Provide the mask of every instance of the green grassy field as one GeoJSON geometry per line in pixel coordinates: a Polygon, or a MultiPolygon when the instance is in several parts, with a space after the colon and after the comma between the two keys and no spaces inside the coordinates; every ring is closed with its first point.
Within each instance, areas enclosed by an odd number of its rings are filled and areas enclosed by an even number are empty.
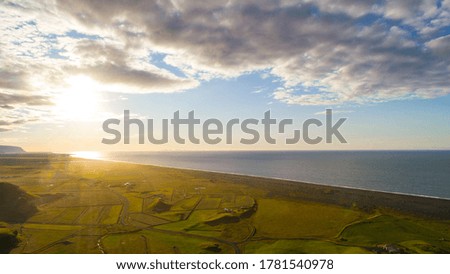
{"type": "Polygon", "coordinates": [[[315,237],[331,238],[337,235],[342,227],[357,220],[364,219],[368,215],[359,211],[327,205],[304,202],[292,201],[287,201],[279,199],[260,199],[258,202],[258,210],[254,218],[254,224],[257,232],[255,236],[277,238],[315,237]]]}
{"type": "MultiPolygon", "coordinates": [[[[404,202],[399,201],[400,206],[396,208],[394,199],[386,194],[343,192],[337,188],[299,186],[276,180],[139,165],[78,159],[63,155],[43,155],[0,156],[0,182],[13,191],[11,195],[21,195],[22,203],[14,208],[25,217],[16,221],[8,214],[1,215],[11,221],[0,220],[0,253],[13,253],[450,253],[450,219],[447,215],[431,218],[403,209],[404,202]],[[393,206],[382,202],[377,205],[374,201],[388,199],[393,206]],[[368,197],[366,205],[357,194],[361,197],[368,197]]],[[[419,199],[418,203],[411,206],[419,209],[417,213],[432,212],[430,204],[435,201],[419,199]]]]}

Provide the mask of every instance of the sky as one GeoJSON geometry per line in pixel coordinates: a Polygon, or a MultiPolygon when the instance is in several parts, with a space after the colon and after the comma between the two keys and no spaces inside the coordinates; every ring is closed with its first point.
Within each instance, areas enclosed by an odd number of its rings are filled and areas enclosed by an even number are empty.
{"type": "MultiPolygon", "coordinates": [[[[21,146],[28,151],[69,152],[73,151],[178,150],[308,150],[450,149],[450,0],[414,0],[402,1],[312,0],[158,1],[79,0],[2,1],[0,8],[0,144],[21,146]],[[171,140],[166,144],[138,143],[138,130],[132,127],[131,143],[103,144],[102,139],[112,137],[102,129],[106,119],[119,119],[123,123],[115,128],[123,133],[124,110],[129,110],[133,119],[154,119],[156,135],[160,134],[162,119],[171,119],[177,110],[184,119],[192,110],[200,121],[215,118],[225,123],[232,119],[262,119],[268,110],[275,119],[293,119],[293,127],[302,128],[302,123],[309,119],[317,119],[325,123],[325,109],[332,109],[334,121],[346,118],[339,130],[348,142],[343,144],[334,138],[332,143],[307,144],[301,141],[295,144],[286,144],[284,135],[271,128],[277,144],[269,144],[262,139],[254,145],[241,145],[238,140],[249,136],[239,131],[233,133],[234,143],[205,144],[177,144],[171,140]]],[[[312,136],[325,136],[324,128],[311,126],[312,136]]],[[[262,136],[263,130],[260,123],[256,128],[262,136]]],[[[196,134],[203,136],[200,126],[196,134]]]]}

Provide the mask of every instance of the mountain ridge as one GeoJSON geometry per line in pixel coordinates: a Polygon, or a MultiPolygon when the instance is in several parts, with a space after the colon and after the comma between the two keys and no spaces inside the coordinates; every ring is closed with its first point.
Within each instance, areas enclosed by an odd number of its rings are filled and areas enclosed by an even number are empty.
{"type": "Polygon", "coordinates": [[[12,146],[0,145],[0,154],[9,154],[22,153],[26,153],[26,151],[21,148],[22,147],[16,146],[12,146]]]}

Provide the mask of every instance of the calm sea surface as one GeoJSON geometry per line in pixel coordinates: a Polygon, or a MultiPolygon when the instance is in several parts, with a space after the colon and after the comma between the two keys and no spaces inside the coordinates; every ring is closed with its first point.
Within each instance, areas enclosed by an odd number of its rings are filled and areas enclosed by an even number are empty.
{"type": "Polygon", "coordinates": [[[251,151],[239,152],[125,152],[103,153],[100,159],[146,164],[203,170],[278,178],[329,185],[393,192],[439,197],[450,199],[450,151],[313,151],[251,151]]]}

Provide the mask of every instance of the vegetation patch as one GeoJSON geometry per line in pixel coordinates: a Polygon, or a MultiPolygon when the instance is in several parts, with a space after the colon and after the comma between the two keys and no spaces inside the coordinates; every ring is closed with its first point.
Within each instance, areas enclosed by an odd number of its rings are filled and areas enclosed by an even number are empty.
{"type": "Polygon", "coordinates": [[[4,226],[0,223],[0,254],[7,254],[19,244],[18,234],[17,230],[12,230],[8,227],[4,226]]]}
{"type": "Polygon", "coordinates": [[[193,197],[184,199],[174,204],[171,208],[171,210],[190,210],[194,209],[194,207],[198,205],[201,199],[201,197],[199,196],[195,196],[193,197]]]}
{"type": "Polygon", "coordinates": [[[172,206],[169,204],[165,202],[160,198],[154,198],[146,207],[146,208],[145,212],[149,212],[160,213],[165,212],[170,210],[172,206]]]}
{"type": "Polygon", "coordinates": [[[192,236],[183,237],[183,241],[180,241],[180,236],[172,234],[156,231],[143,231],[134,233],[110,235],[102,239],[102,243],[107,253],[111,252],[116,253],[142,253],[165,254],[174,254],[178,253],[189,254],[216,253],[219,248],[224,253],[233,253],[233,249],[229,246],[219,242],[215,242],[192,236]],[[215,250],[211,250],[210,246],[215,246],[215,250]]]}
{"type": "Polygon", "coordinates": [[[122,206],[120,205],[114,205],[116,206],[107,207],[107,209],[102,218],[100,222],[103,224],[108,225],[116,224],[117,223],[122,210],[122,206]]]}
{"type": "Polygon", "coordinates": [[[243,247],[245,253],[258,254],[358,254],[371,253],[367,250],[360,247],[341,245],[336,244],[332,242],[312,240],[272,240],[268,241],[251,241],[243,247]]]}
{"type": "Polygon", "coordinates": [[[258,208],[254,216],[254,221],[257,236],[274,238],[275,237],[287,238],[306,237],[322,237],[327,238],[336,236],[340,231],[346,225],[363,217],[361,212],[336,206],[288,200],[276,199],[258,199],[258,208]]]}
{"type": "Polygon", "coordinates": [[[36,207],[33,203],[34,197],[30,195],[17,186],[12,184],[0,182],[0,221],[12,223],[22,223],[32,216],[38,211],[36,207]]]}
{"type": "Polygon", "coordinates": [[[139,213],[132,213],[134,214],[130,214],[130,218],[135,221],[148,225],[152,225],[151,226],[164,224],[169,222],[171,222],[160,218],[145,214],[139,213]]]}
{"type": "Polygon", "coordinates": [[[197,207],[199,209],[218,209],[222,199],[220,198],[212,198],[206,197],[201,200],[197,207]]]}
{"type": "Polygon", "coordinates": [[[50,153],[26,157],[18,156],[0,157],[0,187],[0,220],[0,242],[1,252],[20,253],[207,253],[426,253],[450,253],[450,217],[445,210],[450,207],[450,202],[443,200],[343,189],[270,179],[159,167],[76,159],[50,153]],[[419,217],[428,212],[430,217],[419,217]],[[352,206],[352,202],[357,202],[357,206],[352,206]]]}
{"type": "Polygon", "coordinates": [[[370,247],[397,246],[398,252],[389,252],[394,248],[383,248],[382,250],[376,249],[376,251],[386,253],[398,253],[402,252],[413,253],[417,252],[424,253],[450,253],[450,244],[447,240],[449,235],[434,229],[430,226],[426,227],[417,223],[413,220],[398,216],[382,215],[381,216],[350,225],[341,233],[341,237],[348,242],[353,243],[365,244],[370,247]]]}

